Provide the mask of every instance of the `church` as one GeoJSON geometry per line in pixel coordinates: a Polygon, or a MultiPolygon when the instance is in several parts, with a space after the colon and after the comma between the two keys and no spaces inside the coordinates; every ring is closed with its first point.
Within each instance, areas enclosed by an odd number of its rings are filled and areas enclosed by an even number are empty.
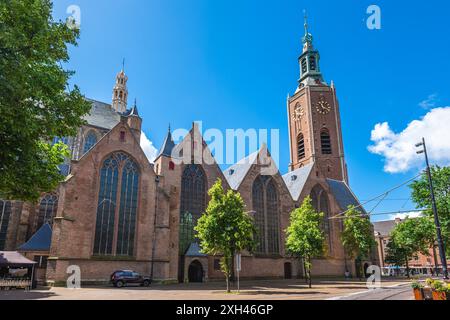
{"type": "MultiPolygon", "coordinates": [[[[220,178],[226,190],[232,189],[240,193],[255,222],[257,247],[254,253],[243,253],[241,277],[249,279],[297,278],[304,276],[303,263],[289,256],[285,248],[285,230],[289,224],[290,213],[309,195],[316,209],[324,214],[323,229],[326,236],[326,254],[313,260],[312,275],[317,276],[343,276],[346,271],[356,274],[355,262],[348,259],[340,239],[343,226],[342,219],[330,219],[346,210],[349,205],[360,205],[350,188],[345,159],[339,107],[335,85],[325,82],[320,67],[320,55],[313,45],[313,39],[305,23],[302,52],[299,58],[300,76],[295,92],[287,100],[287,111],[291,162],[285,176],[276,169],[269,176],[265,171],[268,162],[274,165],[266,146],[223,171],[211,156],[210,161],[198,161],[196,154],[211,154],[195,123],[181,143],[175,144],[169,131],[154,162],[149,161],[140,145],[142,119],[139,114],[137,105],[128,106],[127,76],[123,70],[117,75],[111,103],[89,100],[93,107],[76,136],[62,139],[72,150],[72,158],[60,167],[66,178],[53,193],[43,194],[38,203],[26,203],[18,201],[0,201],[0,250],[17,250],[38,263],[37,276],[39,281],[54,285],[63,285],[68,277],[67,268],[73,265],[80,266],[82,283],[105,283],[114,271],[124,269],[142,273],[164,283],[175,282],[203,282],[223,278],[219,263],[220,257],[204,255],[192,229],[208,205],[208,190],[220,178]],[[187,161],[176,161],[175,155],[191,155],[187,161]]],[[[376,264],[376,253],[365,263],[376,264]]]]}

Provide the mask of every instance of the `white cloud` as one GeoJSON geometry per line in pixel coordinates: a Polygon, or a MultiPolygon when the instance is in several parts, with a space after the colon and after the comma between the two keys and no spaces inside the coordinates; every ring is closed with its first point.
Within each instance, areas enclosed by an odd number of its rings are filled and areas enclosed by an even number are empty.
{"type": "Polygon", "coordinates": [[[399,218],[402,220],[406,219],[407,217],[412,218],[417,218],[422,216],[422,212],[414,212],[415,211],[406,213],[393,214],[389,215],[389,220],[396,220],[394,219],[399,218]]]}
{"type": "Polygon", "coordinates": [[[419,106],[425,109],[430,109],[436,107],[436,104],[438,95],[436,94],[432,94],[428,96],[427,99],[426,99],[419,103],[419,106]]]}
{"type": "Polygon", "coordinates": [[[150,141],[147,137],[144,132],[141,132],[141,134],[140,145],[150,162],[153,162],[155,159],[157,155],[158,150],[154,147],[153,142],[150,141]]]}
{"type": "Polygon", "coordinates": [[[385,165],[384,170],[389,173],[394,173],[405,172],[414,168],[424,168],[424,156],[415,154],[418,149],[414,146],[425,137],[430,161],[433,164],[438,164],[444,166],[450,164],[450,107],[431,109],[424,117],[419,120],[413,120],[401,133],[396,133],[392,130],[387,122],[376,124],[371,134],[371,140],[374,144],[368,147],[369,152],[380,155],[385,158],[385,165]]]}

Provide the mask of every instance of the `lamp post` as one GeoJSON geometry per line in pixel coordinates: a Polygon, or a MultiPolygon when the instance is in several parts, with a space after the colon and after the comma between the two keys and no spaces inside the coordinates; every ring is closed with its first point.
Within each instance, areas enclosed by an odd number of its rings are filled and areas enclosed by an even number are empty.
{"type": "Polygon", "coordinates": [[[422,142],[415,145],[417,148],[422,147],[424,149],[417,151],[417,154],[424,154],[426,162],[428,179],[429,181],[429,186],[432,204],[432,208],[434,216],[434,220],[436,228],[438,246],[444,275],[444,279],[448,279],[447,263],[444,245],[442,238],[441,228],[439,220],[437,206],[436,204],[432,179],[431,171],[428,158],[427,150],[425,140],[426,139],[422,138],[422,142]]]}

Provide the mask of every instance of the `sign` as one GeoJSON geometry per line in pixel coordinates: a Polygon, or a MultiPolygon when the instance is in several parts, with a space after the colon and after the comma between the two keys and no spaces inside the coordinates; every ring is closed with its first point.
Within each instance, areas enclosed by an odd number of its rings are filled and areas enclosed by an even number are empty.
{"type": "Polygon", "coordinates": [[[236,254],[235,258],[236,264],[236,271],[239,272],[241,271],[241,254],[236,254]]]}

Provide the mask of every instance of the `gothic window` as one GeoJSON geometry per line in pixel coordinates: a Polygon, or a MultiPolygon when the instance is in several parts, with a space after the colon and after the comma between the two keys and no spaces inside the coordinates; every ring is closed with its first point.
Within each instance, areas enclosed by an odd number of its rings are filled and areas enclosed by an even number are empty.
{"type": "Polygon", "coordinates": [[[310,56],[309,59],[309,64],[310,70],[311,70],[315,71],[316,69],[316,60],[314,56],[310,56]]]}
{"type": "Polygon", "coordinates": [[[97,137],[95,133],[96,132],[90,131],[85,138],[83,153],[85,153],[89,151],[97,142],[97,137]]]}
{"type": "Polygon", "coordinates": [[[297,138],[297,152],[298,160],[304,159],[306,154],[305,153],[305,148],[304,137],[302,133],[300,133],[297,138]]]}
{"type": "Polygon", "coordinates": [[[306,59],[303,59],[301,62],[302,75],[303,73],[304,75],[307,71],[307,63],[306,59]]]}
{"type": "Polygon", "coordinates": [[[324,213],[324,215],[321,226],[322,230],[324,231],[325,235],[328,240],[330,251],[331,249],[331,240],[330,219],[329,221],[330,215],[328,197],[327,193],[320,185],[316,185],[312,190],[310,195],[314,209],[318,212],[324,213]]]}
{"type": "Polygon", "coordinates": [[[180,253],[184,254],[187,249],[194,239],[193,234],[193,228],[196,224],[197,220],[206,209],[206,175],[200,166],[195,164],[191,164],[186,166],[182,174],[181,189],[180,218],[180,253]]]}
{"type": "Polygon", "coordinates": [[[265,225],[264,202],[264,188],[262,179],[259,176],[253,183],[252,195],[254,216],[256,231],[255,239],[257,244],[256,251],[258,253],[266,253],[265,238],[265,225]]]}
{"type": "Polygon", "coordinates": [[[330,135],[327,129],[323,129],[321,133],[321,146],[322,154],[332,154],[331,141],[330,135]]]}
{"type": "Polygon", "coordinates": [[[118,226],[117,255],[121,255],[132,256],[134,251],[134,245],[136,221],[137,214],[139,177],[138,168],[135,162],[128,158],[122,170],[120,205],[118,226]]]}
{"type": "Polygon", "coordinates": [[[135,239],[138,201],[139,175],[138,165],[127,155],[123,153],[114,153],[104,161],[100,173],[100,184],[96,223],[96,227],[93,253],[96,255],[120,255],[133,256],[135,239]],[[114,244],[113,242],[116,235],[117,241],[114,252],[114,244]],[[119,187],[119,177],[121,177],[120,182],[120,193],[118,193],[119,187]],[[117,222],[117,228],[114,223],[117,222]]]}
{"type": "Polygon", "coordinates": [[[266,176],[258,176],[253,183],[252,193],[253,209],[255,213],[254,217],[256,229],[257,230],[256,237],[257,246],[256,253],[263,254],[279,254],[279,232],[278,195],[276,186],[273,180],[266,176]]]}
{"type": "Polygon", "coordinates": [[[11,203],[10,201],[6,201],[0,200],[0,250],[4,250],[5,248],[7,234],[9,222],[11,214],[11,203]]]}
{"type": "Polygon", "coordinates": [[[41,228],[44,224],[48,223],[51,225],[56,214],[58,203],[58,197],[54,195],[46,195],[46,196],[42,198],[40,202],[39,209],[37,224],[37,229],[41,228]]]}

